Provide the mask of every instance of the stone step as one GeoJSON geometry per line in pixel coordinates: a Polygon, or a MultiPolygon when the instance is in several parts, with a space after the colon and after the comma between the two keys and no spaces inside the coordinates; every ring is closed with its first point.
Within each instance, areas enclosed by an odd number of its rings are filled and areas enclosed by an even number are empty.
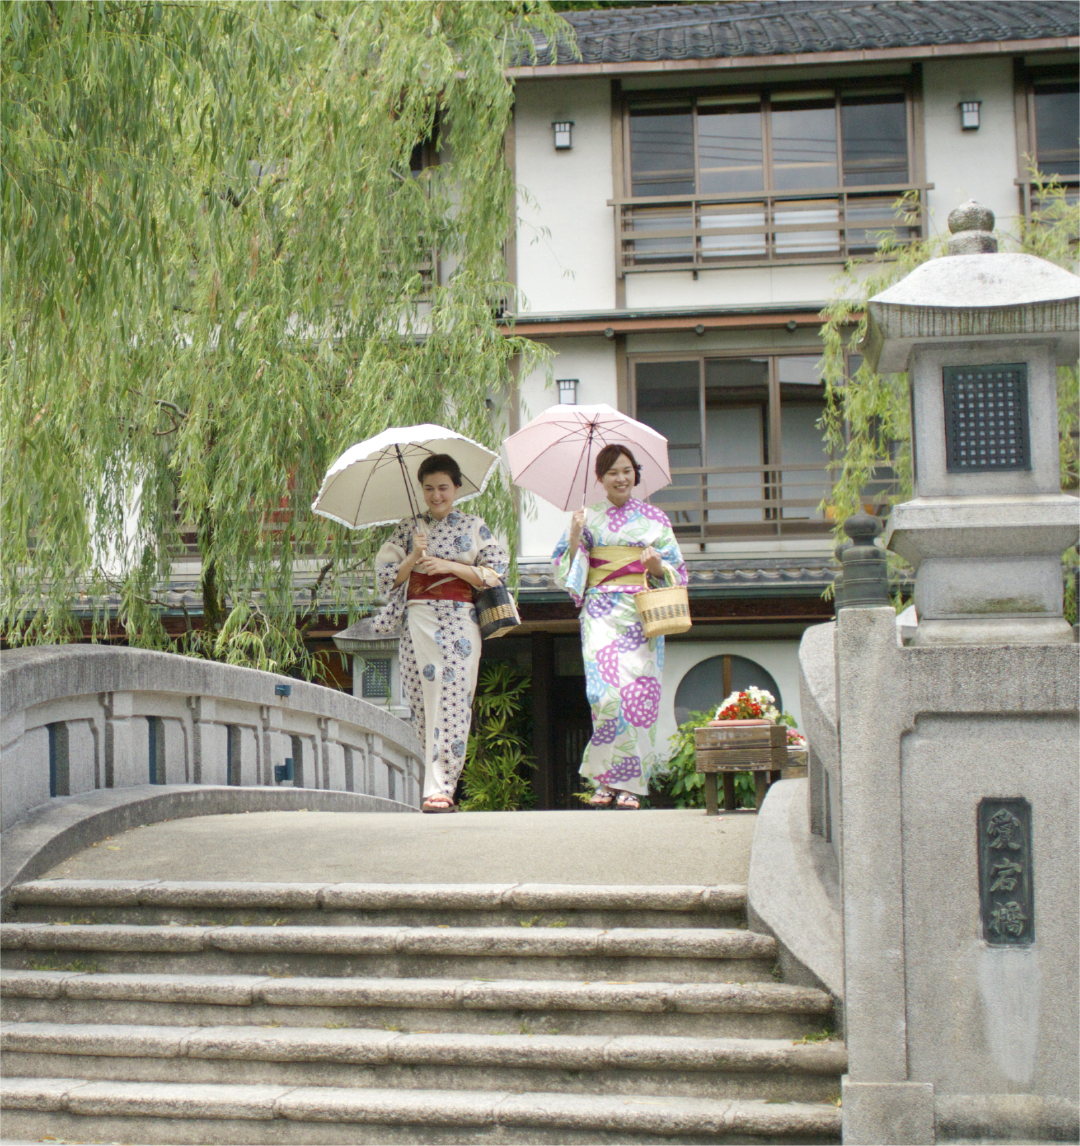
{"type": "Polygon", "coordinates": [[[744,920],[745,888],[741,886],[603,886],[524,884],[482,885],[294,884],[190,881],[44,880],[17,885],[11,892],[12,917],[21,922],[236,924],[274,924],[286,912],[293,925],[398,926],[566,926],[596,928],[633,927],[738,927],[744,920]]]}
{"type": "Polygon", "coordinates": [[[820,1033],[830,1022],[833,1002],[826,992],[772,981],[736,983],[605,982],[601,981],[356,978],[275,978],[263,976],[198,976],[159,974],[99,974],[62,971],[9,970],[0,981],[4,1018],[15,1021],[112,1022],[158,1025],[249,1025],[379,1027],[407,1030],[486,1032],[498,1028],[531,1033],[701,1035],[720,1037],[797,1038],[820,1033]]]}
{"type": "Polygon", "coordinates": [[[514,1093],[503,1090],[412,1090],[107,1081],[78,1078],[5,1078],[0,1091],[7,1137],[51,1137],[167,1143],[269,1143],[374,1144],[488,1141],[534,1143],[727,1143],[744,1142],[813,1144],[839,1142],[840,1110],[831,1103],[775,1103],[766,1101],[669,1097],[644,1094],[629,1096],[576,1095],[541,1092],[514,1093]]]}
{"type": "Polygon", "coordinates": [[[5,1023],[0,1028],[4,1077],[27,1076],[179,1082],[427,1089],[458,1087],[595,1094],[641,1094],[768,1099],[774,1101],[819,1101],[837,1098],[847,1057],[843,1043],[750,1039],[524,1035],[508,1032],[482,1034],[401,1032],[366,1029],[72,1025],[53,1023],[5,1023]]]}
{"type": "Polygon", "coordinates": [[[663,979],[675,982],[708,980],[745,981],[769,977],[776,958],[776,943],[771,937],[738,929],[616,928],[608,930],[591,928],[295,927],[140,926],[111,924],[8,923],[0,932],[5,968],[41,968],[43,951],[62,959],[77,951],[86,969],[109,971],[180,971],[211,974],[234,972],[278,975],[411,976],[469,976],[481,969],[486,977],[663,979]]]}

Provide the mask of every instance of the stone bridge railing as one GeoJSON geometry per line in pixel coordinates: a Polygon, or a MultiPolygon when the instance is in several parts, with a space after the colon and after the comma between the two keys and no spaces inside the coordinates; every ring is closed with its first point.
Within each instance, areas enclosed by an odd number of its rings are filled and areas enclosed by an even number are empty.
{"type": "Polygon", "coordinates": [[[20,649],[0,654],[0,796],[4,829],[53,798],[150,784],[288,787],[350,792],[379,797],[418,808],[423,781],[423,750],[409,725],[367,702],[338,691],[276,675],[164,653],[91,645],[69,645],[20,649]],[[279,781],[287,760],[292,760],[292,780],[279,781]]]}

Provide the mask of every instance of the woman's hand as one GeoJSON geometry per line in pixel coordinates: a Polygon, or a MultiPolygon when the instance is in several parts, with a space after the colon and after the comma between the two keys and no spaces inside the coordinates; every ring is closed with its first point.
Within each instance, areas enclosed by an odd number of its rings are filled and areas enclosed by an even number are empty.
{"type": "Polygon", "coordinates": [[[427,536],[422,532],[416,529],[413,536],[413,542],[411,550],[402,563],[402,568],[410,572],[414,567],[419,567],[426,557],[427,536]]]}
{"type": "Polygon", "coordinates": [[[663,576],[663,562],[660,554],[653,546],[647,546],[642,553],[642,562],[648,574],[655,578],[659,578],[663,576]]]}
{"type": "Polygon", "coordinates": [[[475,588],[483,587],[483,576],[475,566],[463,563],[432,557],[425,556],[416,566],[418,572],[430,576],[456,576],[475,588]]]}
{"type": "Polygon", "coordinates": [[[568,551],[572,560],[580,542],[584,528],[585,520],[585,509],[579,509],[572,514],[569,538],[568,551]]]}
{"type": "Polygon", "coordinates": [[[417,528],[414,532],[412,548],[402,561],[398,568],[398,572],[394,584],[395,589],[408,580],[411,571],[419,566],[426,556],[427,536],[417,528]]]}
{"type": "Polygon", "coordinates": [[[417,563],[416,567],[417,571],[428,576],[441,575],[457,575],[458,564],[445,559],[430,557],[424,555],[417,563]]]}

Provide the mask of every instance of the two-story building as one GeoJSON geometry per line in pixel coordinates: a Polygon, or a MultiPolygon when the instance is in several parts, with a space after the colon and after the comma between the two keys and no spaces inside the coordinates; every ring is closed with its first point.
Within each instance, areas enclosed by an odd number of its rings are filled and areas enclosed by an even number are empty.
{"type": "MultiPolygon", "coordinates": [[[[972,196],[992,209],[1006,234],[1031,202],[1030,167],[1077,187],[1077,6],[1056,0],[933,0],[750,0],[567,13],[577,35],[580,61],[552,63],[544,44],[535,63],[515,69],[516,108],[509,148],[521,194],[516,240],[509,249],[510,274],[521,295],[514,329],[552,348],[553,369],[518,379],[509,429],[559,401],[606,402],[655,427],[669,439],[673,485],[651,499],[672,517],[689,565],[694,628],[667,643],[661,732],[670,733],[687,712],[713,707],[730,689],[757,683],[798,717],[797,648],[803,630],[833,613],[821,594],[831,580],[832,522],[820,506],[831,484],[818,421],[823,411],[818,318],[845,260],[872,252],[878,232],[894,227],[900,239],[941,232],[951,208],[972,196]],[[904,191],[919,191],[920,214],[900,227],[891,207],[904,191]]],[[[589,726],[575,609],[551,581],[549,558],[569,516],[526,494],[521,518],[522,629],[484,651],[530,669],[537,715],[537,787],[541,806],[567,806],[589,726]]]]}

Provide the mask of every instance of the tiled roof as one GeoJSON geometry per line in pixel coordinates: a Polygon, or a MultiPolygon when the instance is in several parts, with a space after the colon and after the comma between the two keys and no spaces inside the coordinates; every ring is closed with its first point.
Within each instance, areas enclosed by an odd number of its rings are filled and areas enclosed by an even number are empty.
{"type": "MultiPolygon", "coordinates": [[[[1073,0],[850,0],[762,0],[730,3],[669,5],[645,8],[631,7],[564,13],[576,32],[582,63],[696,60],[984,43],[1066,37],[1080,34],[1079,8],[1073,0]]],[[[541,44],[536,65],[551,64],[550,47],[541,44]]],[[[561,51],[559,63],[573,62],[561,51]]]]}
{"type": "MultiPolygon", "coordinates": [[[[832,583],[836,568],[827,557],[803,558],[793,556],[784,558],[727,559],[723,558],[692,559],[688,561],[689,589],[693,595],[719,595],[723,589],[759,590],[766,594],[786,590],[794,592],[819,592],[832,583]]],[[[523,600],[554,594],[562,599],[564,592],[556,585],[549,562],[519,562],[520,593],[523,600]]]]}

